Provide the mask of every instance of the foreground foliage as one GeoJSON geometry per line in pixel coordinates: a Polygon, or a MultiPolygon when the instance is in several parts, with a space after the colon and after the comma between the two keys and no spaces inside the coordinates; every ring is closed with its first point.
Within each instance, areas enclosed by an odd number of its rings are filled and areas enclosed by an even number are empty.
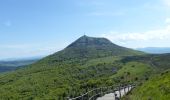
{"type": "Polygon", "coordinates": [[[165,72],[155,76],[148,81],[143,84],[141,84],[143,85],[133,91],[129,98],[131,99],[129,100],[141,100],[142,97],[142,100],[169,100],[170,96],[170,71],[165,71],[165,72]]]}

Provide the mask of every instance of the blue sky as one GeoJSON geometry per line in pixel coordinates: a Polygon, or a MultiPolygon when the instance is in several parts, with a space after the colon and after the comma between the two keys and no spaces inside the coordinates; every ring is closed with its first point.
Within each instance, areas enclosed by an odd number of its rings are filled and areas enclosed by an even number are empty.
{"type": "Polygon", "coordinates": [[[42,55],[47,55],[55,52],[62,49],[79,37],[86,33],[86,35],[97,37],[105,37],[109,39],[113,42],[119,45],[131,48],[148,47],[170,47],[170,0],[0,0],[0,59],[8,58],[23,57],[37,56],[42,55]]]}

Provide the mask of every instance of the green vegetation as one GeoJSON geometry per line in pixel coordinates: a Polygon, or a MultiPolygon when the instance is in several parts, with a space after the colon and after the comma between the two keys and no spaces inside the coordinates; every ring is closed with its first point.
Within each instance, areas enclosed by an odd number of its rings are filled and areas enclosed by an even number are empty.
{"type": "Polygon", "coordinates": [[[169,64],[170,58],[170,54],[161,54],[151,55],[147,54],[149,55],[134,56],[127,57],[121,60],[121,61],[125,63],[131,61],[136,61],[145,63],[149,64],[153,67],[156,69],[154,70],[158,69],[157,72],[159,69],[160,72],[165,70],[169,69],[170,63],[169,64]]]}
{"type": "MultiPolygon", "coordinates": [[[[62,65],[58,66],[40,66],[44,64],[42,63],[38,63],[34,64],[30,67],[18,70],[12,73],[8,73],[5,75],[1,75],[0,80],[0,93],[1,91],[0,97],[6,99],[28,99],[32,98],[36,99],[45,98],[53,98],[63,97],[63,95],[72,95],[76,96],[85,91],[87,87],[90,89],[100,86],[105,85],[112,84],[108,82],[106,83],[107,79],[108,81],[107,77],[113,74],[120,68],[121,68],[121,64],[118,64],[114,63],[115,59],[113,59],[112,63],[111,61],[106,63],[106,61],[101,62],[102,57],[99,59],[93,59],[89,61],[81,66],[78,63],[77,65],[73,63],[73,65],[67,64],[66,63],[62,65]],[[70,92],[75,90],[75,93],[70,92]]],[[[113,57],[108,57],[111,58],[113,57]]]]}
{"type": "Polygon", "coordinates": [[[167,55],[144,55],[144,53],[130,49],[118,46],[112,43],[108,40],[103,38],[94,38],[83,36],[63,50],[58,52],[43,59],[33,64],[17,70],[12,72],[4,73],[0,75],[0,99],[7,100],[11,99],[14,100],[24,99],[25,100],[30,100],[34,99],[37,100],[48,99],[61,100],[66,99],[67,96],[73,97],[92,89],[98,87],[105,86],[122,83],[137,82],[142,83],[150,79],[150,76],[154,75],[164,70],[168,69],[170,55],[166,54],[167,55]]]}
{"type": "Polygon", "coordinates": [[[83,36],[63,50],[58,52],[43,59],[34,64],[30,65],[26,67],[10,73],[6,73],[0,76],[0,98],[5,99],[48,99],[63,99],[67,96],[77,96],[86,91],[96,87],[108,85],[114,83],[114,81],[110,81],[108,77],[116,73],[116,71],[122,68],[123,64],[118,61],[123,58],[120,56],[135,55],[140,55],[144,53],[118,46],[112,43],[108,40],[103,38],[94,38],[83,36]]]}
{"type": "Polygon", "coordinates": [[[153,77],[153,78],[144,83],[143,85],[136,89],[132,92],[132,95],[129,95],[130,100],[141,100],[142,97],[142,100],[169,100],[170,96],[170,71],[166,71],[162,73],[153,77]]]}
{"type": "Polygon", "coordinates": [[[130,82],[132,83],[140,81],[140,82],[143,81],[147,80],[151,74],[153,70],[152,67],[147,64],[142,63],[138,62],[129,62],[125,64],[121,69],[117,71],[117,73],[111,76],[111,79],[118,80],[121,82],[130,82]]]}
{"type": "Polygon", "coordinates": [[[141,55],[145,53],[134,50],[118,46],[119,45],[114,44],[108,40],[104,38],[95,38],[84,36],[83,36],[71,44],[63,50],[52,55],[48,57],[50,61],[51,60],[54,60],[54,62],[60,62],[73,59],[79,61],[81,59],[87,60],[91,59],[111,56],[124,56],[137,55],[141,55]]]}
{"type": "Polygon", "coordinates": [[[170,97],[170,70],[170,54],[160,54],[158,55],[150,55],[131,57],[123,59],[122,61],[128,62],[131,61],[135,61],[142,62],[151,66],[153,70],[152,69],[152,73],[149,78],[148,77],[146,81],[140,81],[138,85],[125,99],[126,100],[141,100],[142,97],[142,100],[168,100],[170,97]]]}

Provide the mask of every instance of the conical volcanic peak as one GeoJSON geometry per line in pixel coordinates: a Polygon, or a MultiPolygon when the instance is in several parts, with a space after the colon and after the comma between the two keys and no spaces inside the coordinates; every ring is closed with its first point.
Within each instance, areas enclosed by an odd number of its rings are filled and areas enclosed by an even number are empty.
{"type": "Polygon", "coordinates": [[[59,61],[67,60],[76,59],[80,60],[81,59],[90,59],[103,57],[112,56],[120,56],[137,55],[142,53],[131,49],[130,49],[123,47],[117,45],[112,43],[112,42],[105,38],[101,38],[89,37],[85,35],[81,37],[74,42],[72,43],[63,50],[54,54],[55,55],[51,55],[52,58],[59,61]]]}
{"type": "Polygon", "coordinates": [[[109,45],[113,45],[113,43],[107,39],[105,38],[98,38],[90,37],[85,35],[81,37],[67,47],[67,48],[72,47],[85,46],[94,46],[97,45],[95,46],[99,45],[97,46],[101,45],[99,46],[109,45]]]}

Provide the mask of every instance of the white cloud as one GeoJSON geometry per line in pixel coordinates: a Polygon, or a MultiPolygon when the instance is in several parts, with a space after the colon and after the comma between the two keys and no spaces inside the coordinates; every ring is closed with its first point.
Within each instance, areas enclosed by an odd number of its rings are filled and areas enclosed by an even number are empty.
{"type": "Polygon", "coordinates": [[[158,40],[156,39],[160,40],[165,39],[169,39],[170,37],[170,25],[168,25],[165,29],[155,30],[148,31],[143,33],[120,33],[122,34],[114,32],[110,32],[109,34],[103,34],[104,37],[107,37],[112,39],[113,40],[125,41],[130,40],[142,41],[151,40],[158,40]]]}
{"type": "Polygon", "coordinates": [[[170,29],[170,25],[167,25],[166,27],[162,29],[152,30],[151,30],[144,32],[125,33],[113,32],[106,33],[101,35],[103,37],[105,37],[111,40],[115,43],[121,44],[121,45],[125,46],[130,45],[128,46],[134,48],[139,47],[151,46],[155,45],[160,46],[166,45],[160,43],[165,43],[165,41],[167,46],[170,46],[170,29]],[[167,45],[168,43],[169,45],[167,45]],[[142,45],[139,45],[140,44],[142,45]]]}

